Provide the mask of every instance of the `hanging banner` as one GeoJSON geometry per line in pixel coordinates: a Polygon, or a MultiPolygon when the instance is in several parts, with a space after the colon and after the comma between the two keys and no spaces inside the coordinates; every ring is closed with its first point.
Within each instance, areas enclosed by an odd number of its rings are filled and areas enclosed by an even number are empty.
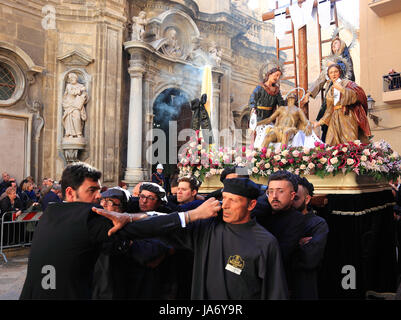
{"type": "Polygon", "coordinates": [[[291,20],[286,18],[285,8],[283,9],[277,9],[274,11],[275,15],[274,21],[275,27],[275,37],[280,40],[282,40],[285,36],[285,32],[291,29],[291,23],[290,25],[291,20]]]}
{"type": "Polygon", "coordinates": [[[318,1],[318,7],[319,23],[322,28],[328,28],[330,27],[331,17],[331,6],[330,1],[325,1],[327,2],[319,3],[318,1]]]}
{"type": "Polygon", "coordinates": [[[292,4],[294,5],[289,6],[290,15],[295,29],[298,29],[306,25],[312,18],[312,13],[314,0],[306,0],[306,1],[302,3],[302,7],[299,6],[298,3],[292,4]]]}

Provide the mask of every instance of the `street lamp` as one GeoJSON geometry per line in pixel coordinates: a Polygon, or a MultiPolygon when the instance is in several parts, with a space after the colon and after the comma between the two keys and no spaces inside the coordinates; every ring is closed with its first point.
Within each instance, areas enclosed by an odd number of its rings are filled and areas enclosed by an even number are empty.
{"type": "Polygon", "coordinates": [[[367,96],[368,112],[370,112],[374,109],[375,103],[376,101],[369,95],[367,96]]]}
{"type": "Polygon", "coordinates": [[[377,116],[371,113],[374,111],[375,102],[377,102],[369,95],[367,96],[368,112],[369,116],[373,121],[376,125],[378,125],[380,120],[383,120],[377,116]]]}

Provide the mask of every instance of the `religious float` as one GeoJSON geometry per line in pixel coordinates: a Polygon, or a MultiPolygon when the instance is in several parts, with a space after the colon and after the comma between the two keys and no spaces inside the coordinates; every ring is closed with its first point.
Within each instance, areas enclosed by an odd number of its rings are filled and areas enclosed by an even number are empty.
{"type": "Polygon", "coordinates": [[[278,170],[286,170],[305,177],[315,186],[315,198],[325,199],[313,209],[326,220],[330,230],[324,259],[319,275],[320,296],[324,299],[364,299],[369,290],[380,292],[396,292],[396,258],[393,210],[394,199],[388,182],[399,177],[401,172],[401,157],[384,141],[364,143],[357,141],[331,146],[316,142],[313,148],[284,146],[255,149],[252,145],[235,148],[219,148],[205,143],[197,130],[197,135],[191,138],[181,151],[179,158],[180,175],[193,175],[203,182],[199,193],[208,193],[222,187],[219,177],[224,168],[232,166],[240,166],[250,175],[251,179],[260,184],[267,184],[268,175],[278,170]]]}

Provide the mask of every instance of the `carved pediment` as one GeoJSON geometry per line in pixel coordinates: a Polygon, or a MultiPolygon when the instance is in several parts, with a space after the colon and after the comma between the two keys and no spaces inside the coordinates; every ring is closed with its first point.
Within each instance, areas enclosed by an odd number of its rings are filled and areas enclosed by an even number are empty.
{"type": "Polygon", "coordinates": [[[64,64],[68,66],[87,66],[92,63],[95,60],[88,55],[87,54],[77,50],[73,50],[59,57],[58,56],[58,60],[62,62],[64,64]]]}

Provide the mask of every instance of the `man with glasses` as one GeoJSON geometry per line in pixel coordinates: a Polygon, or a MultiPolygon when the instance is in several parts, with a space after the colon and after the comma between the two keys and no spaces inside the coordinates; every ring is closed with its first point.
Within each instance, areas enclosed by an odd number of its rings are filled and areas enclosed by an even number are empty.
{"type": "Polygon", "coordinates": [[[155,183],[149,182],[142,182],[139,189],[139,193],[138,197],[130,197],[128,204],[127,212],[134,213],[143,212],[147,212],[156,211],[162,213],[170,213],[173,211],[166,206],[167,202],[166,192],[164,188],[155,183]]]}
{"type": "MultiPolygon", "coordinates": [[[[294,254],[299,245],[299,240],[302,238],[305,226],[304,216],[299,212],[293,208],[293,202],[298,190],[298,182],[295,175],[285,170],[281,170],[269,175],[268,186],[264,200],[267,196],[268,205],[262,202],[258,210],[255,214],[258,223],[275,236],[279,243],[286,273],[289,290],[292,290],[292,285],[293,271],[291,265],[294,254]],[[266,210],[259,210],[263,207],[266,210]]],[[[257,201],[264,201],[259,199],[257,201]]]]}

